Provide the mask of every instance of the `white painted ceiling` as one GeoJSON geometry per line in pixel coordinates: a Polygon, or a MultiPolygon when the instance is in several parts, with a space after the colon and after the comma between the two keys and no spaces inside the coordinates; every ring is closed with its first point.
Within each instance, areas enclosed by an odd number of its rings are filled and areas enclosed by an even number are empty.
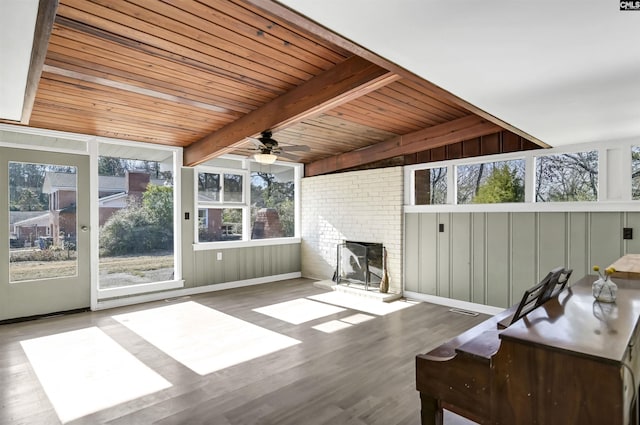
{"type": "Polygon", "coordinates": [[[20,121],[22,112],[33,43],[34,31],[38,8],[38,0],[0,0],[0,118],[9,120],[20,121]]]}
{"type": "Polygon", "coordinates": [[[640,141],[640,11],[619,11],[619,0],[455,0],[279,0],[280,2],[345,37],[409,70],[527,133],[552,146],[632,138],[640,141]]]}

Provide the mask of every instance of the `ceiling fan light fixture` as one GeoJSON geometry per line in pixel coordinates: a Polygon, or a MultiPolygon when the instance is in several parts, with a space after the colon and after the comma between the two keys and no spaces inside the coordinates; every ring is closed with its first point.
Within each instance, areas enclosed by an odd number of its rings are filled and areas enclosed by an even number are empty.
{"type": "Polygon", "coordinates": [[[254,156],[255,161],[262,164],[272,164],[276,161],[277,157],[276,155],[268,153],[258,153],[254,154],[254,156]]]}

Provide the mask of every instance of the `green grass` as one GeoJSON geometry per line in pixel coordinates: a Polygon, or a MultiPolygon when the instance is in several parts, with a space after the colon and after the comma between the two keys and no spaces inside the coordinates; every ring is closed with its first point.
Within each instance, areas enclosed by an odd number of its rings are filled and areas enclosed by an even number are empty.
{"type": "MultiPolygon", "coordinates": [[[[165,255],[141,255],[129,256],[107,257],[100,258],[99,265],[101,273],[123,273],[138,276],[143,276],[144,272],[168,268],[173,268],[173,263],[174,259],[173,254],[165,255]]],[[[22,261],[10,263],[10,276],[12,282],[30,280],[73,276],[77,275],[75,259],[69,260],[64,259],[56,261],[22,261]]]]}

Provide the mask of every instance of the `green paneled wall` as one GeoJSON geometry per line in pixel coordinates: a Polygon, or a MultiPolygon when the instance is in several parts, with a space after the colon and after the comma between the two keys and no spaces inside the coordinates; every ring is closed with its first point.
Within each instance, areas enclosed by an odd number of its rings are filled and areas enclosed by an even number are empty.
{"type": "Polygon", "coordinates": [[[551,269],[562,264],[574,269],[573,280],[589,273],[593,264],[607,266],[626,253],[640,253],[640,212],[515,212],[507,213],[405,213],[405,248],[404,252],[405,290],[501,307],[506,307],[518,301],[523,291],[537,282],[551,269]],[[622,226],[635,228],[634,240],[622,241],[622,226]],[[439,232],[440,224],[444,224],[444,232],[439,232]]]}
{"type": "Polygon", "coordinates": [[[193,184],[195,172],[193,168],[182,168],[182,208],[181,212],[182,234],[182,272],[186,288],[266,277],[297,272],[301,272],[301,264],[300,243],[234,248],[203,250],[195,251],[193,245],[195,239],[193,219],[197,219],[197,210],[194,210],[194,195],[193,184]],[[217,261],[218,252],[222,254],[222,259],[217,261]],[[189,213],[190,219],[185,220],[185,213],[189,213]]]}
{"type": "Polygon", "coordinates": [[[295,244],[264,246],[219,250],[195,251],[194,256],[194,277],[189,286],[199,286],[252,279],[290,273],[301,272],[300,244],[295,244]],[[222,260],[217,261],[217,252],[222,252],[222,260]]]}

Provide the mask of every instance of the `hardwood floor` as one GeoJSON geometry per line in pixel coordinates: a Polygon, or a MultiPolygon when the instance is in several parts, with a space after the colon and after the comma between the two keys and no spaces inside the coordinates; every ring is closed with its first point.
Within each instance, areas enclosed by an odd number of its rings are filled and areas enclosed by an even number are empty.
{"type": "MultiPolygon", "coordinates": [[[[70,422],[74,424],[206,424],[221,425],[276,424],[280,425],[341,424],[368,425],[419,424],[419,395],[415,388],[415,354],[427,351],[451,337],[487,318],[482,315],[473,317],[450,312],[443,306],[421,303],[381,316],[366,313],[374,318],[330,333],[321,332],[312,327],[332,320],[346,318],[360,312],[348,309],[296,325],[253,311],[258,308],[324,293],[305,278],[96,312],[89,312],[0,326],[0,424],[56,424],[60,421],[21,345],[21,341],[95,326],[131,354],[170,383],[171,387],[93,413],[70,422]],[[112,317],[186,301],[192,301],[260,327],[300,341],[296,345],[204,375],[199,375],[138,335],[112,317]]],[[[215,344],[215,341],[199,341],[204,344],[215,344]]]]}

